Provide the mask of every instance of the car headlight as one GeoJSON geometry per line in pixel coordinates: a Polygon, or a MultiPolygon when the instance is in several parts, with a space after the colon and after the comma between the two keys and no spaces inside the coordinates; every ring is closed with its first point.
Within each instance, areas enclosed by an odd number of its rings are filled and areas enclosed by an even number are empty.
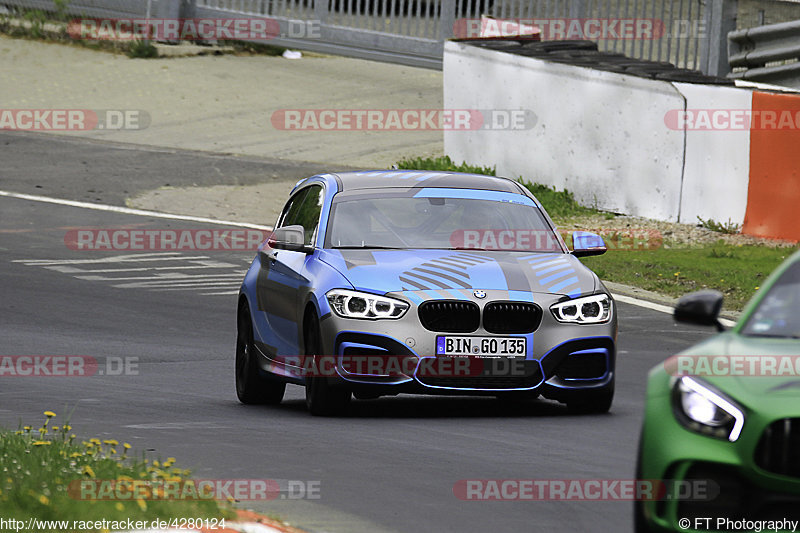
{"type": "Polygon", "coordinates": [[[696,378],[688,376],[683,376],[676,381],[673,390],[673,395],[677,419],[687,428],[705,435],[720,438],[724,438],[732,442],[736,441],[740,436],[744,422],[744,411],[729,399],[709,385],[696,378]]]}
{"type": "Polygon", "coordinates": [[[611,301],[608,295],[604,294],[598,294],[574,299],[554,304],[550,308],[554,316],[558,321],[568,323],[593,324],[605,322],[610,318],[611,312],[611,301]]]}
{"type": "Polygon", "coordinates": [[[402,317],[409,308],[409,303],[396,299],[362,292],[341,289],[335,289],[328,292],[326,296],[331,307],[338,316],[346,318],[371,319],[394,319],[402,317]]]}

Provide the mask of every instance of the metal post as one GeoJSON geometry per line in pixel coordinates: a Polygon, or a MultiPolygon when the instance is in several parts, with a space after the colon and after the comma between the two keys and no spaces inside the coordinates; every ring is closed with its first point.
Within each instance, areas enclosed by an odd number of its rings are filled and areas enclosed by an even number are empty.
{"type": "Polygon", "coordinates": [[[456,18],[456,0],[441,0],[440,29],[440,40],[444,41],[454,36],[454,26],[456,18]]]}
{"type": "Polygon", "coordinates": [[[728,61],[728,33],[736,29],[737,5],[737,0],[710,0],[706,8],[711,14],[703,18],[708,22],[705,29],[707,35],[702,39],[703,47],[701,58],[707,58],[707,62],[702,65],[702,69],[706,74],[723,77],[731,71],[728,61]]]}
{"type": "Polygon", "coordinates": [[[314,15],[317,21],[321,24],[325,24],[327,17],[329,9],[328,8],[329,0],[314,0],[314,15]]]}

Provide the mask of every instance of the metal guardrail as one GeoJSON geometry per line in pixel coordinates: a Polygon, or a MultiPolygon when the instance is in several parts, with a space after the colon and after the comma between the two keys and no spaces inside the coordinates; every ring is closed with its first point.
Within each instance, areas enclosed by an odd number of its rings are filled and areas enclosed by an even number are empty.
{"type": "MultiPolygon", "coordinates": [[[[444,41],[455,36],[463,19],[479,19],[482,13],[503,19],[563,21],[567,24],[589,20],[655,20],[659,29],[658,35],[647,38],[600,37],[595,39],[601,51],[618,52],[634,58],[673,63],[679,67],[699,70],[706,74],[725,75],[728,71],[726,52],[728,31],[735,28],[735,0],[151,0],[153,18],[268,18],[280,23],[280,35],[261,43],[432,68],[441,68],[444,41]]],[[[143,17],[147,9],[148,0],[68,0],[66,10],[67,14],[100,17],[143,17]]],[[[55,2],[46,0],[0,0],[0,6],[56,11],[55,2]]],[[[582,36],[568,35],[562,38],[574,39],[582,36]]]]}
{"type": "Polygon", "coordinates": [[[800,88],[800,20],[734,31],[728,34],[729,63],[734,70],[728,77],[778,84],[800,88]]]}

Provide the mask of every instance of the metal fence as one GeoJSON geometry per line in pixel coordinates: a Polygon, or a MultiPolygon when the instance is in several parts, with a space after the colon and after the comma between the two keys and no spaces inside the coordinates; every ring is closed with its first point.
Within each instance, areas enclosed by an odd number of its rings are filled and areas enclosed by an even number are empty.
{"type": "MultiPolygon", "coordinates": [[[[583,29],[586,21],[650,20],[655,22],[657,31],[649,36],[634,38],[617,38],[611,33],[594,38],[601,50],[622,53],[635,58],[668,62],[707,73],[723,75],[728,72],[726,34],[735,28],[735,0],[151,0],[153,17],[210,18],[262,17],[278,21],[281,35],[263,43],[441,69],[444,40],[459,35],[466,21],[476,21],[483,14],[502,19],[537,20],[540,24],[562,24],[583,29]]],[[[145,16],[148,0],[70,0],[67,6],[68,13],[107,17],[145,16]]],[[[0,5],[55,10],[54,2],[42,0],[0,0],[0,5]]],[[[562,33],[562,38],[582,38],[580,32],[562,33]]]]}

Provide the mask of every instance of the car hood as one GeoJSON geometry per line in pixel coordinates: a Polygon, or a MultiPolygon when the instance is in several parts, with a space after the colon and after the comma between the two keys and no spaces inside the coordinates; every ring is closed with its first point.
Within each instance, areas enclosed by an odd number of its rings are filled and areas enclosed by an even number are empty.
{"type": "Polygon", "coordinates": [[[473,290],[492,290],[509,291],[509,299],[523,298],[515,292],[576,296],[594,291],[599,284],[595,275],[570,253],[530,253],[498,251],[416,250],[351,250],[327,249],[322,251],[320,258],[345,276],[355,289],[382,293],[406,291],[419,293],[423,298],[458,298],[471,297],[473,290]]]}
{"type": "MultiPolygon", "coordinates": [[[[746,337],[734,332],[727,332],[715,336],[683,352],[678,356],[691,356],[695,362],[700,358],[711,360],[716,356],[725,356],[725,366],[721,367],[723,374],[730,368],[738,375],[722,375],[713,368],[696,366],[698,376],[744,406],[758,410],[766,410],[774,415],[796,416],[800,415],[800,405],[797,401],[800,397],[800,340],[751,337],[746,337]]],[[[675,368],[667,364],[669,368],[675,368]]]]}

